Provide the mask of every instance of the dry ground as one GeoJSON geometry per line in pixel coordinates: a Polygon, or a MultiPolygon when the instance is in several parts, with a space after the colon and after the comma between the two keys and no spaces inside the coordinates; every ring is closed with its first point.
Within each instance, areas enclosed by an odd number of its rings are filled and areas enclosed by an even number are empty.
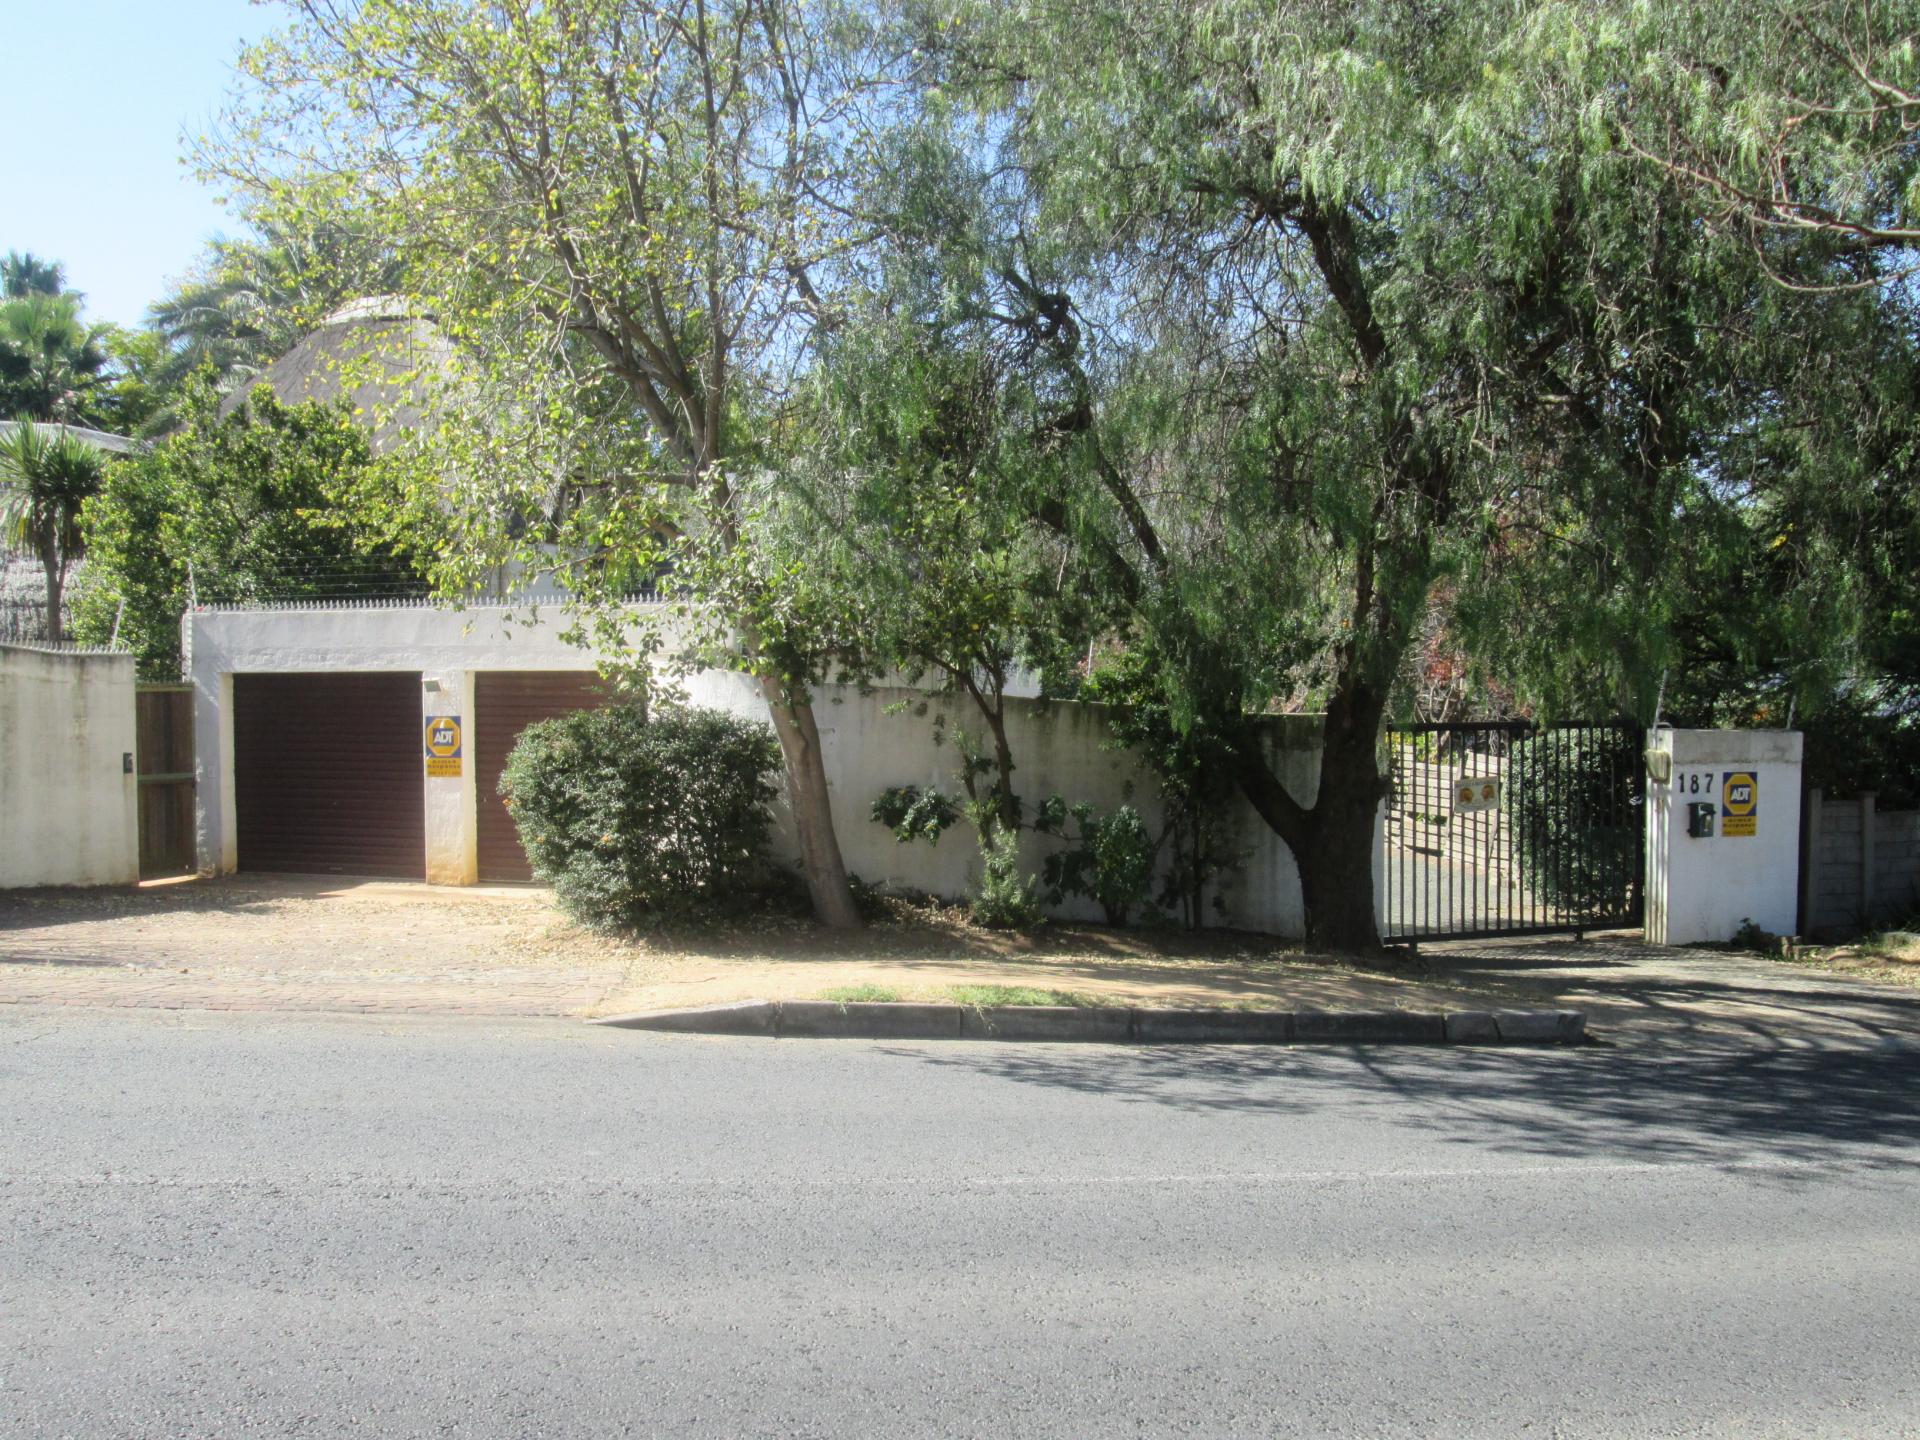
{"type": "Polygon", "coordinates": [[[1799,948],[1787,957],[1790,963],[1840,976],[1920,989],[1920,934],[1907,931],[1888,931],[1847,945],[1799,948]]]}
{"type": "Polygon", "coordinates": [[[1383,972],[1250,935],[1131,931],[1062,924],[1029,938],[973,928],[953,909],[896,907],[890,917],[853,936],[822,931],[805,921],[760,918],[627,942],[591,934],[563,919],[544,890],[510,887],[454,889],[374,881],[244,877],[144,885],[138,889],[0,893],[0,1002],[228,1009],[406,1011],[584,1017],[748,998],[798,998],[868,988],[911,996],[943,994],[960,985],[1062,990],[1091,1001],[1188,1006],[1474,1009],[1534,1004],[1583,1008],[1603,1040],[1755,1045],[1920,1043],[1920,989],[1910,984],[1920,946],[1820,955],[1800,965],[1737,952],[1662,949],[1628,935],[1463,942],[1425,947],[1419,967],[1383,972]]]}
{"type": "Polygon", "coordinates": [[[1032,939],[971,928],[956,911],[905,908],[851,937],[821,930],[807,921],[766,918],[680,930],[670,938],[612,939],[583,930],[560,915],[544,890],[516,887],[447,888],[377,881],[239,877],[140,886],[137,890],[41,890],[0,895],[0,1001],[213,1008],[424,1010],[485,1013],[592,1015],[748,998],[794,998],[868,984],[917,994],[954,985],[983,984],[1065,989],[1112,1001],[1189,1005],[1465,1007],[1471,999],[1402,978],[1306,959],[1281,945],[1248,936],[1156,934],[1059,925],[1032,939]]]}

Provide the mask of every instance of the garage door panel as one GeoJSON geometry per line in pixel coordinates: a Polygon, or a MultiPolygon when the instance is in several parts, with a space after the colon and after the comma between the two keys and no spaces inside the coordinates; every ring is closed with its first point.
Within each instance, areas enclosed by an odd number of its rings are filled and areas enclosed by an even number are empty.
{"type": "Polygon", "coordinates": [[[234,676],[234,757],[238,863],[243,870],[425,879],[424,777],[419,673],[404,672],[234,676]]]}
{"type": "Polygon", "coordinates": [[[479,879],[489,882],[523,882],[533,879],[511,816],[497,790],[505,762],[521,732],[530,724],[610,703],[603,683],[593,671],[487,671],[475,675],[475,726],[472,739],[477,793],[477,854],[479,879]]]}

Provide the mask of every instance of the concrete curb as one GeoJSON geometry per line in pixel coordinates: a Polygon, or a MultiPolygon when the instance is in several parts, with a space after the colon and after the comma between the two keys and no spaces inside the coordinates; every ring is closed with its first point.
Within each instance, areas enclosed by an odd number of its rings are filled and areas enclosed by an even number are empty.
{"type": "Polygon", "coordinates": [[[1338,1011],[1266,1011],[1054,1006],[978,1008],[953,1004],[758,1000],[711,1006],[597,1018],[588,1023],[613,1028],[666,1032],[801,1038],[984,1040],[1030,1042],[1168,1044],[1273,1044],[1562,1045],[1580,1043],[1585,1037],[1585,1012],[1562,1010],[1505,1010],[1494,1012],[1338,1011]]]}

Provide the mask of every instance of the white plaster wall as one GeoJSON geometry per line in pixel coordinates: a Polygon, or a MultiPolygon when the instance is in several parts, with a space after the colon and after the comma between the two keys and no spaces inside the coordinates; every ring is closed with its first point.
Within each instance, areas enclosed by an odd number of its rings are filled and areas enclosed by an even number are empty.
{"type": "Polygon", "coordinates": [[[1672,775],[1666,783],[1648,783],[1646,934],[1653,943],[1682,944],[1727,941],[1747,919],[1773,934],[1793,933],[1797,919],[1802,734],[1788,731],[1714,731],[1662,729],[1651,736],[1651,748],[1672,756],[1672,775]],[[1755,835],[1725,835],[1723,786],[1727,772],[1753,772],[1758,785],[1755,835]],[[1689,803],[1711,801],[1716,809],[1713,837],[1692,839],[1687,833],[1689,803]]]}
{"type": "Polygon", "coordinates": [[[231,872],[238,864],[233,775],[232,677],[236,674],[350,671],[416,671],[422,673],[422,736],[428,714],[462,714],[464,734],[462,778],[427,781],[429,877],[444,883],[471,883],[477,870],[473,744],[473,670],[592,670],[593,655],[561,638],[565,627],[558,607],[479,606],[461,610],[371,603],[367,604],[189,611],[183,619],[183,652],[194,691],[198,865],[203,873],[231,872]],[[439,693],[424,690],[429,678],[442,683],[439,693]]]}
{"type": "MultiPolygon", "coordinates": [[[[479,607],[458,612],[411,605],[196,612],[187,616],[196,704],[202,869],[227,871],[236,864],[232,779],[231,675],[247,672],[417,670],[423,674],[423,716],[462,714],[465,756],[462,779],[427,781],[428,875],[438,883],[471,883],[476,871],[474,674],[482,670],[592,669],[594,653],[561,640],[557,610],[538,624],[523,623],[524,611],[479,607]]],[[[959,757],[953,743],[935,744],[934,712],[978,735],[985,729],[968,703],[895,686],[871,689],[823,685],[815,696],[836,830],[848,868],[868,883],[956,897],[969,893],[979,877],[979,855],[970,826],[956,825],[937,844],[901,844],[869,815],[873,799],[888,786],[911,784],[958,793],[959,757]],[[905,701],[906,713],[886,713],[905,701]]],[[[1132,802],[1156,834],[1162,820],[1156,783],[1130,755],[1109,749],[1103,707],[1012,699],[1008,706],[1009,739],[1017,761],[1016,788],[1030,809],[1051,793],[1106,810],[1132,802]]],[[[1245,866],[1225,882],[1215,922],[1297,937],[1304,928],[1297,868],[1286,848],[1243,802],[1233,815],[1245,866]]],[[[1276,767],[1297,798],[1309,803],[1318,782],[1318,717],[1276,717],[1270,731],[1276,767]]],[[[768,709],[755,681],[741,674],[705,670],[684,682],[688,700],[766,722],[768,709]]],[[[1022,857],[1034,871],[1057,842],[1027,834],[1022,857]]],[[[798,855],[783,803],[776,851],[789,861],[798,855]]],[[[1062,906],[1062,915],[1098,919],[1098,906],[1081,899],[1062,906]]]]}
{"type": "Polygon", "coordinates": [[[47,651],[0,646],[0,886],[134,884],[138,879],[138,781],[127,769],[136,745],[134,658],[130,655],[47,651]]]}

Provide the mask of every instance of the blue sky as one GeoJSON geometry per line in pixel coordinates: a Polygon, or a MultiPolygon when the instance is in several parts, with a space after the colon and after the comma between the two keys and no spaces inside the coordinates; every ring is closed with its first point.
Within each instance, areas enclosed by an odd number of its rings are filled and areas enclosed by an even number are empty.
{"type": "Polygon", "coordinates": [[[278,11],[229,0],[0,0],[0,50],[7,52],[0,90],[0,193],[0,252],[17,248],[66,262],[69,283],[87,294],[89,317],[134,325],[172,278],[189,269],[208,236],[236,229],[210,192],[179,164],[181,131],[204,127],[230,86],[233,62],[242,40],[266,33],[279,19],[278,11]]]}

